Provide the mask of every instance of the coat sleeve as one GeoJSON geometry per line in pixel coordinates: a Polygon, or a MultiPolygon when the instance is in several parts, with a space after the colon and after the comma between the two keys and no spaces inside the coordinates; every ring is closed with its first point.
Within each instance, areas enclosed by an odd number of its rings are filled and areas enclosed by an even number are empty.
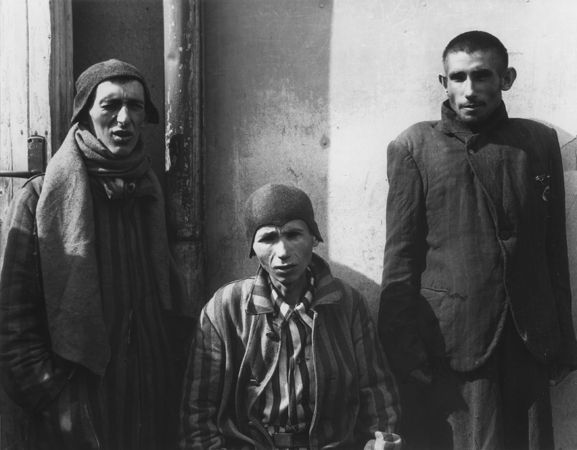
{"type": "Polygon", "coordinates": [[[213,323],[208,316],[205,307],[201,314],[199,323],[189,357],[185,376],[183,401],[181,407],[180,449],[193,450],[191,449],[205,450],[226,448],[224,437],[217,427],[217,415],[220,401],[222,397],[225,375],[225,348],[222,338],[217,331],[213,323]]]}
{"type": "Polygon", "coordinates": [[[379,315],[379,331],[381,342],[396,375],[403,380],[413,370],[422,366],[428,361],[424,344],[418,330],[418,307],[420,288],[420,279],[424,266],[426,247],[426,222],[424,189],[422,177],[414,159],[403,142],[398,140],[389,143],[387,158],[387,172],[389,184],[386,215],[386,239],[383,276],[379,315]]]}
{"type": "Polygon", "coordinates": [[[558,363],[577,370],[577,345],[572,321],[570,280],[568,258],[566,231],[565,201],[564,178],[561,155],[556,132],[552,130],[551,171],[549,205],[550,225],[547,231],[547,250],[549,269],[552,279],[555,296],[562,342],[558,359],[558,363]]]}
{"type": "Polygon", "coordinates": [[[20,406],[27,410],[36,412],[42,410],[57,397],[74,372],[71,364],[52,354],[43,298],[35,232],[35,210],[38,197],[30,181],[17,194],[13,200],[3,223],[2,237],[3,241],[2,264],[0,275],[0,379],[7,394],[20,406]]]}
{"type": "Polygon", "coordinates": [[[357,359],[357,369],[360,391],[360,403],[359,414],[355,428],[355,435],[360,439],[362,444],[375,437],[374,431],[395,432],[397,427],[400,411],[398,390],[395,379],[390,369],[386,358],[378,341],[373,320],[370,315],[368,306],[364,298],[360,297],[353,315],[352,330],[355,354],[357,359]]]}

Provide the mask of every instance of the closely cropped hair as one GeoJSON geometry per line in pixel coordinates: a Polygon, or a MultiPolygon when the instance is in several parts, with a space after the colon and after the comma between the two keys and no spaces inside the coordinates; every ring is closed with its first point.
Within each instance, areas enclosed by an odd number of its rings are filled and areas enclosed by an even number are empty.
{"type": "Polygon", "coordinates": [[[495,50],[502,60],[503,64],[503,70],[508,67],[508,53],[506,48],[499,39],[489,33],[482,31],[470,31],[461,34],[452,39],[445,48],[442,56],[443,62],[445,62],[448,54],[463,51],[469,53],[481,50],[495,50]]]}

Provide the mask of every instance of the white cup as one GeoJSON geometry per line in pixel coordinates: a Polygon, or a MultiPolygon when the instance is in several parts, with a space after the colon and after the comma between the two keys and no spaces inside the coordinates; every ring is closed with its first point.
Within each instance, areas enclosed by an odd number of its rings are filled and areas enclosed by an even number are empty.
{"type": "Polygon", "coordinates": [[[374,450],[401,450],[402,446],[402,439],[398,434],[378,431],[375,431],[375,439],[374,450]]]}

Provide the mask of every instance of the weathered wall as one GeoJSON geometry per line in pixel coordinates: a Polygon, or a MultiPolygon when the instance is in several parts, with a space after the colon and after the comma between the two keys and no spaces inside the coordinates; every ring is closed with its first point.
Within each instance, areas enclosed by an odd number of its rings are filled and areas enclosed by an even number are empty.
{"type": "Polygon", "coordinates": [[[330,152],[329,132],[329,83],[332,6],[309,1],[216,1],[204,2],[203,31],[205,46],[205,79],[206,202],[208,286],[210,293],[224,281],[255,273],[255,264],[247,259],[249,248],[238,220],[244,200],[254,189],[267,182],[279,181],[296,184],[311,193],[322,231],[327,229],[328,160],[330,152]]]}
{"type": "MultiPolygon", "coordinates": [[[[437,81],[441,51],[450,38],[469,29],[482,29],[498,35],[508,48],[519,75],[513,90],[504,95],[511,115],[544,119],[563,129],[562,142],[566,143],[577,133],[577,84],[573,81],[577,73],[577,33],[573,32],[577,5],[571,0],[344,0],[213,0],[204,2],[205,94],[207,284],[211,292],[222,283],[254,272],[255,263],[247,259],[248,248],[238,219],[245,198],[261,184],[274,181],[297,184],[311,195],[325,241],[319,252],[329,258],[336,272],[363,291],[376,309],[385,236],[386,172],[386,144],[411,123],[438,117],[443,93],[437,81]]],[[[553,391],[558,448],[577,448],[577,432],[572,430],[577,412],[572,400],[577,394],[577,376],[553,391]]],[[[575,151],[570,145],[564,150],[568,181],[575,175],[575,151]]],[[[573,206],[577,186],[568,190],[569,217],[577,216],[573,206]]],[[[577,228],[570,225],[569,248],[577,249],[577,228]]],[[[577,300],[577,264],[573,264],[575,295],[577,300]]]]}
{"type": "Polygon", "coordinates": [[[74,45],[74,80],[87,67],[97,62],[112,58],[121,59],[134,65],[141,70],[149,86],[153,102],[160,113],[160,124],[147,126],[142,134],[146,149],[150,152],[155,171],[163,180],[164,166],[164,76],[163,13],[162,0],[72,0],[74,45]]]}

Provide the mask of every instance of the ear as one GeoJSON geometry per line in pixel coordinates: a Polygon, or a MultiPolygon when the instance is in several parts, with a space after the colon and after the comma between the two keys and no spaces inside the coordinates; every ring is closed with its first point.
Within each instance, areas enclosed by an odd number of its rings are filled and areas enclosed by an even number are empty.
{"type": "Polygon", "coordinates": [[[509,90],[512,86],[517,76],[516,68],[510,67],[505,70],[505,71],[501,78],[501,88],[504,92],[505,91],[509,90]]]}
{"type": "Polygon", "coordinates": [[[314,236],[313,237],[313,248],[316,248],[319,244],[319,243],[318,239],[314,236]]]}
{"type": "Polygon", "coordinates": [[[439,82],[446,91],[447,88],[447,78],[445,75],[441,74],[439,74],[438,77],[439,82]]]}

